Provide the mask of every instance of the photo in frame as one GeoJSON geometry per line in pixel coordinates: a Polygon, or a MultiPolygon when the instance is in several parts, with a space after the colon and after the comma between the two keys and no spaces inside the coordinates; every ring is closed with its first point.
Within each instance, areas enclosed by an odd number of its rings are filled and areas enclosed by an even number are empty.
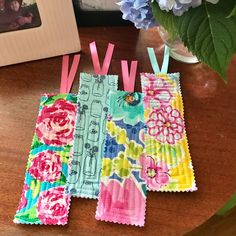
{"type": "Polygon", "coordinates": [[[36,0],[0,0],[0,33],[19,30],[23,29],[27,29],[31,28],[38,27],[41,25],[41,20],[38,9],[37,5],[36,0]]]}
{"type": "Polygon", "coordinates": [[[77,52],[81,50],[81,47],[79,37],[72,1],[64,0],[52,0],[48,1],[42,0],[0,0],[0,66],[2,66],[40,59],[77,52]]]}

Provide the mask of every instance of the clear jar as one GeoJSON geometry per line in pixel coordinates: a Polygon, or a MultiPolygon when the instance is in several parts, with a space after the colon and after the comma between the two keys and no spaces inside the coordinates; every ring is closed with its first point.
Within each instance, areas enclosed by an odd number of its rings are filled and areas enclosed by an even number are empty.
{"type": "Polygon", "coordinates": [[[173,39],[171,39],[167,31],[161,26],[159,26],[158,29],[160,36],[163,41],[170,49],[170,56],[174,59],[178,61],[179,61],[190,64],[198,63],[199,62],[198,58],[191,53],[184,45],[182,41],[178,37],[173,39]]]}

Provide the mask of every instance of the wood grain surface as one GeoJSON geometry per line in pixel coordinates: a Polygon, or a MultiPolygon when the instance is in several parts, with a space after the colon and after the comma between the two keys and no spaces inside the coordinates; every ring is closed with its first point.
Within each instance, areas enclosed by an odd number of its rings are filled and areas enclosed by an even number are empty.
{"type": "MultiPolygon", "coordinates": [[[[214,214],[234,192],[236,188],[236,78],[236,57],[233,58],[228,71],[229,80],[227,86],[216,74],[203,64],[188,65],[170,59],[169,72],[180,72],[185,111],[186,127],[199,191],[192,193],[159,193],[149,192],[147,200],[146,221],[144,228],[95,221],[96,200],[73,198],[70,213],[69,224],[65,226],[45,226],[15,225],[12,221],[20,199],[25,174],[25,170],[38,112],[38,108],[41,94],[47,92],[59,93],[61,66],[61,57],[47,59],[0,68],[0,234],[7,235],[121,235],[148,235],[173,236],[182,235],[200,224],[214,214]]],[[[95,39],[102,59],[104,55],[108,42],[114,42],[116,46],[110,70],[110,74],[117,74],[121,76],[120,59],[137,59],[139,63],[139,72],[152,72],[146,49],[147,46],[155,47],[161,62],[163,51],[163,45],[156,31],[139,31],[131,27],[120,27],[112,28],[100,27],[98,28],[79,28],[82,47],[82,57],[78,72],[89,72],[93,71],[88,44],[95,39]]],[[[79,73],[78,73],[72,91],[77,93],[79,82],[79,73]]],[[[140,91],[140,78],[136,79],[136,90],[140,91]]],[[[121,77],[119,81],[119,89],[123,89],[121,77]]]]}

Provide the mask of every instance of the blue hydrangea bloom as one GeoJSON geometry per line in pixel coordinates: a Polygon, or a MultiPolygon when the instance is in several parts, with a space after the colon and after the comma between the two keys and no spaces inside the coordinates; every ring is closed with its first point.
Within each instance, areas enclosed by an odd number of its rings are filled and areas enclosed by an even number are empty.
{"type": "MultiPolygon", "coordinates": [[[[156,0],[162,10],[164,10],[168,11],[172,10],[175,15],[180,16],[186,11],[188,11],[190,7],[196,7],[202,4],[202,0],[156,0]]],[[[219,0],[205,0],[214,4],[218,3],[219,0]]]]}
{"type": "Polygon", "coordinates": [[[153,16],[152,10],[150,6],[151,1],[149,0],[121,0],[121,1],[117,3],[120,7],[120,9],[123,14],[123,19],[128,20],[134,23],[136,28],[142,28],[147,29],[152,27],[157,26],[157,24],[153,16]]]}

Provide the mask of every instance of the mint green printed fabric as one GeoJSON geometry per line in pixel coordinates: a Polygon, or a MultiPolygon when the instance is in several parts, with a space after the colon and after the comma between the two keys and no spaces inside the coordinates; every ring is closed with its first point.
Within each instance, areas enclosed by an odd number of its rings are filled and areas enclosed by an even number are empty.
{"type": "Polygon", "coordinates": [[[41,99],[35,132],[26,169],[26,174],[21,198],[20,203],[14,218],[14,223],[31,224],[64,225],[68,222],[68,215],[70,203],[70,196],[65,191],[66,180],[68,175],[68,164],[73,142],[73,136],[77,105],[77,95],[67,94],[52,95],[46,94],[41,99]]]}
{"type": "Polygon", "coordinates": [[[78,109],[76,119],[76,124],[74,138],[74,145],[72,158],[66,190],[70,195],[80,197],[91,198],[95,199],[98,197],[100,180],[101,166],[101,161],[103,154],[106,130],[106,124],[108,108],[109,95],[110,91],[114,91],[117,90],[117,86],[118,76],[112,75],[93,75],[85,73],[81,73],[80,78],[80,86],[78,96],[78,109]]]}

